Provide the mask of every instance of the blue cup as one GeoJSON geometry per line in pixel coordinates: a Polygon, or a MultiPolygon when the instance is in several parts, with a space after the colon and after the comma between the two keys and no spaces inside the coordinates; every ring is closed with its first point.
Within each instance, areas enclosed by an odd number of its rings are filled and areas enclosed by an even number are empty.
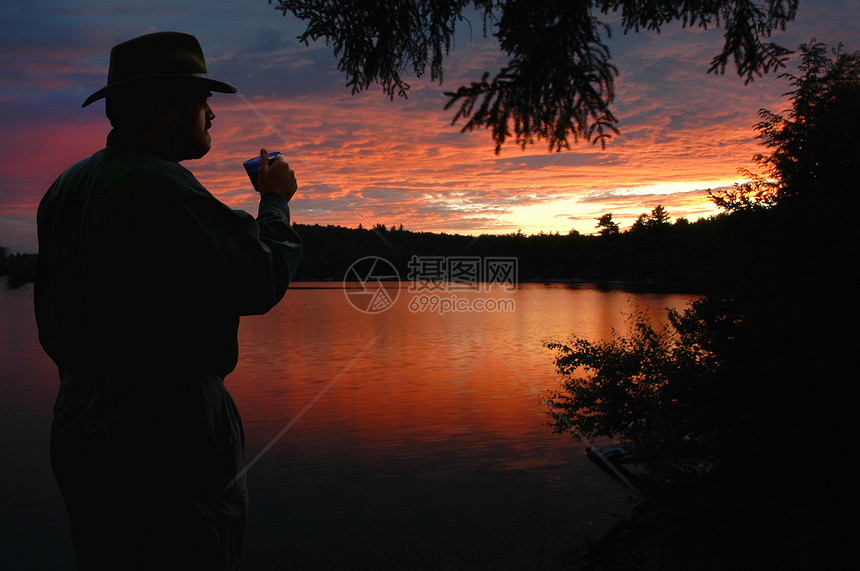
{"type": "MultiPolygon", "coordinates": [[[[257,176],[259,168],[260,157],[259,155],[244,162],[243,166],[256,191],[257,188],[257,176]]],[[[275,157],[283,153],[276,151],[268,154],[269,165],[271,165],[275,157]]]]}

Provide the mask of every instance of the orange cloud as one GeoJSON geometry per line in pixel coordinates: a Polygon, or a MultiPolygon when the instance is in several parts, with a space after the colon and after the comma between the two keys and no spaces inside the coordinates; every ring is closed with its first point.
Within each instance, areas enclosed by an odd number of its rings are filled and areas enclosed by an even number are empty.
{"type": "MultiPolygon", "coordinates": [[[[442,109],[442,98],[431,90],[419,91],[407,100],[388,101],[377,93],[257,100],[250,103],[265,120],[240,100],[221,97],[216,103],[215,149],[195,169],[214,193],[241,205],[253,203],[254,197],[239,164],[262,145],[283,151],[297,172],[302,187],[294,202],[295,217],[300,222],[353,226],[366,223],[401,224],[413,230],[470,233],[524,231],[594,232],[594,218],[610,210],[628,221],[662,203],[673,216],[693,219],[715,213],[705,190],[739,181],[738,168],[751,166],[751,156],[759,150],[752,127],[757,109],[735,106],[731,96],[736,86],[728,85],[715,104],[696,104],[697,113],[685,108],[666,110],[631,93],[630,100],[618,102],[622,134],[604,149],[585,143],[558,155],[536,145],[525,150],[510,146],[495,156],[487,132],[462,133],[450,123],[450,113],[442,109]]],[[[716,85],[706,86],[705,94],[713,99],[716,85]]],[[[737,100],[748,96],[739,89],[737,100]]]]}

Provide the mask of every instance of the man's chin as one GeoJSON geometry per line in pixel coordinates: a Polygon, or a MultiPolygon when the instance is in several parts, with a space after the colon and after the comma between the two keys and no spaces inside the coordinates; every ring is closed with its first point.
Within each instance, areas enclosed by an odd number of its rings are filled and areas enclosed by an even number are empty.
{"type": "Polygon", "coordinates": [[[199,159],[206,155],[211,149],[211,144],[201,145],[192,151],[188,153],[189,155],[188,160],[194,160],[199,159]]]}

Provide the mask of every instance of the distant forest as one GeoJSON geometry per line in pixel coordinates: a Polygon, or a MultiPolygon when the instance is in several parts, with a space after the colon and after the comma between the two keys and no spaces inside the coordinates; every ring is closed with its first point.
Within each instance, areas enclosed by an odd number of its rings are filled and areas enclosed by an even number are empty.
{"type": "MultiPolygon", "coordinates": [[[[653,214],[641,225],[642,218],[627,231],[593,235],[549,233],[526,235],[519,233],[475,236],[410,231],[399,227],[378,225],[371,229],[296,224],[296,228],[306,245],[296,280],[303,281],[342,280],[351,264],[364,256],[379,256],[391,262],[397,268],[402,280],[409,276],[409,263],[413,256],[513,257],[517,259],[519,282],[581,282],[651,289],[674,289],[692,292],[719,290],[737,282],[738,273],[745,271],[736,254],[753,239],[759,240],[759,222],[752,221],[748,212],[722,214],[693,222],[681,219],[671,223],[665,218],[654,218],[653,214]]],[[[756,218],[764,217],[767,213],[763,211],[756,218]]],[[[655,211],[664,212],[659,206],[655,211]]]]}
{"type": "Polygon", "coordinates": [[[36,270],[37,254],[25,253],[16,253],[10,255],[5,247],[0,246],[0,282],[5,281],[6,285],[13,288],[17,288],[34,280],[36,270]]]}
{"type": "MultiPolygon", "coordinates": [[[[602,235],[583,235],[577,232],[527,235],[520,233],[475,236],[409,231],[401,227],[378,225],[370,229],[332,226],[294,224],[304,243],[304,254],[294,281],[340,281],[354,262],[366,256],[377,256],[392,262],[404,281],[409,274],[409,261],[415,256],[513,257],[517,259],[519,282],[582,282],[657,290],[673,290],[689,292],[719,291],[736,283],[746,270],[745,264],[755,262],[738,255],[752,243],[760,243],[767,238],[762,232],[762,219],[768,215],[767,211],[723,214],[690,222],[683,218],[670,222],[668,213],[659,206],[649,215],[643,214],[631,228],[621,232],[611,224],[603,226],[602,235]]],[[[0,249],[0,275],[5,277],[10,287],[18,287],[34,279],[37,254],[10,254],[0,249]]]]}

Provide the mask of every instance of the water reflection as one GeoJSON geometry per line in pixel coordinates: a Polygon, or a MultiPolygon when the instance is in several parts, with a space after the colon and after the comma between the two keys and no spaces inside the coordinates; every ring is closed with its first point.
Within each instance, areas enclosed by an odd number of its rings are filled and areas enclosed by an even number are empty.
{"type": "MultiPolygon", "coordinates": [[[[626,491],[585,458],[583,443],[548,431],[546,409],[535,392],[554,390],[557,382],[551,354],[541,341],[566,339],[573,334],[593,339],[610,337],[613,330],[626,331],[626,313],[642,310],[658,321],[664,318],[664,308],[685,306],[690,297],[600,291],[596,289],[524,284],[516,292],[496,292],[516,302],[513,312],[466,312],[410,311],[410,292],[402,291],[397,304],[382,314],[365,314],[354,309],[338,289],[295,289],[271,314],[243,321],[241,361],[229,384],[246,421],[250,455],[261,449],[381,331],[385,333],[339,379],[305,416],[272,447],[254,468],[250,479],[260,519],[252,519],[248,545],[253,553],[275,555],[286,536],[303,561],[326,566],[426,568],[464,568],[555,567],[588,537],[594,539],[626,505],[626,491]]],[[[462,297],[488,294],[457,292],[462,297]]]]}
{"type": "MultiPolygon", "coordinates": [[[[596,340],[625,329],[625,314],[639,308],[660,320],[666,306],[683,307],[691,296],[634,294],[523,283],[517,291],[495,293],[516,303],[513,311],[456,312],[410,311],[408,290],[386,313],[368,314],[354,310],[337,284],[298,284],[271,313],[241,321],[239,366],[226,382],[244,418],[249,457],[257,454],[336,377],[337,381],[301,419],[272,446],[249,473],[253,508],[246,538],[247,568],[325,568],[340,567],[465,568],[552,567],[584,537],[594,538],[626,504],[625,491],[584,458],[582,443],[548,431],[546,410],[533,389],[548,391],[557,387],[551,354],[541,341],[567,339],[571,333],[596,340]],[[383,334],[352,366],[347,365],[383,330],[383,334]]],[[[0,289],[0,403],[4,458],[15,458],[0,468],[6,542],[0,562],[39,568],[64,568],[72,559],[65,518],[48,463],[47,440],[52,405],[58,384],[54,368],[38,346],[30,289],[13,292],[0,289]]],[[[458,292],[463,297],[489,294],[458,292]]]]}
{"type": "MultiPolygon", "coordinates": [[[[515,301],[515,311],[456,312],[416,311],[408,304],[411,293],[404,291],[395,306],[377,315],[356,311],[338,288],[317,284],[306,289],[296,289],[269,315],[243,320],[240,364],[228,384],[245,417],[250,453],[260,450],[336,376],[338,380],[295,427],[272,447],[272,454],[287,455],[298,461],[324,463],[333,458],[358,464],[384,465],[418,461],[444,454],[448,462],[463,466],[526,467],[548,471],[569,463],[576,444],[559,445],[559,436],[548,434],[546,412],[537,393],[554,390],[557,383],[551,352],[542,346],[542,341],[567,339],[571,334],[592,338],[605,338],[626,327],[625,314],[638,308],[661,320],[665,307],[686,305],[690,296],[636,295],[585,288],[523,284],[518,291],[493,293],[515,301]],[[357,362],[350,363],[383,329],[384,333],[357,362]]],[[[487,296],[487,292],[471,292],[471,296],[487,296]]]]}

